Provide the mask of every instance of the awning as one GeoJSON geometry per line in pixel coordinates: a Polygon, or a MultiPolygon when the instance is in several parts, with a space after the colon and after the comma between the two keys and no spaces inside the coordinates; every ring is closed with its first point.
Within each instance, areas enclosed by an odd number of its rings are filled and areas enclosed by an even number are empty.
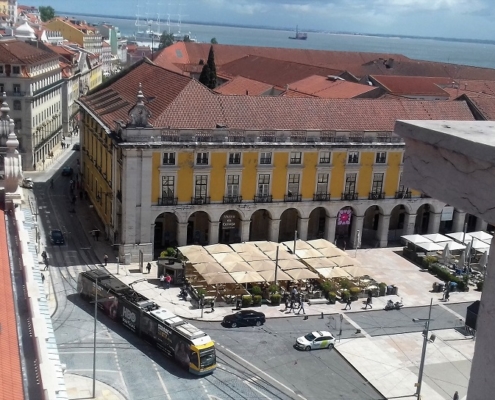
{"type": "Polygon", "coordinates": [[[331,258],[313,258],[311,259],[307,259],[303,261],[310,266],[315,269],[326,268],[332,268],[338,265],[334,263],[331,258]]]}
{"type": "Polygon", "coordinates": [[[262,260],[260,261],[253,261],[249,263],[254,270],[260,272],[260,271],[269,270],[274,270],[275,268],[275,262],[271,260],[262,260]]]}
{"type": "Polygon", "coordinates": [[[285,272],[295,280],[306,279],[317,279],[318,277],[319,276],[308,269],[292,269],[284,271],[285,272]]]}
{"type": "Polygon", "coordinates": [[[196,253],[192,253],[187,256],[188,262],[192,263],[190,264],[203,263],[208,262],[215,263],[217,262],[212,256],[205,252],[194,252],[196,253]]]}
{"type": "Polygon", "coordinates": [[[216,263],[197,263],[199,264],[194,264],[193,267],[197,272],[203,275],[205,274],[219,272],[225,273],[226,271],[225,270],[220,264],[216,263]]]}
{"type": "Polygon", "coordinates": [[[243,253],[238,253],[238,255],[242,257],[244,260],[248,262],[255,261],[269,260],[269,257],[257,249],[256,251],[249,252],[243,253]]]}
{"type": "Polygon", "coordinates": [[[426,251],[426,252],[439,251],[443,250],[444,248],[444,246],[442,246],[436,243],[434,243],[430,241],[431,242],[423,243],[417,243],[416,246],[426,251]]]}
{"type": "MultiPolygon", "coordinates": [[[[278,252],[278,259],[281,260],[298,260],[297,256],[286,251],[281,247],[278,252]]],[[[276,261],[276,251],[268,251],[264,253],[271,259],[276,261]]]]}
{"type": "Polygon", "coordinates": [[[306,242],[312,246],[312,247],[316,249],[320,249],[330,247],[337,247],[332,243],[324,239],[313,239],[315,240],[310,240],[306,242]]]}
{"type": "Polygon", "coordinates": [[[452,233],[449,233],[445,235],[451,238],[460,243],[463,243],[463,238],[465,244],[469,243],[471,241],[471,237],[469,233],[464,234],[464,232],[456,232],[452,233]]]}
{"type": "Polygon", "coordinates": [[[285,271],[292,269],[306,269],[307,267],[299,261],[297,260],[279,260],[278,265],[279,267],[285,271]]]}
{"type": "MultiPolygon", "coordinates": [[[[251,242],[253,243],[262,251],[266,253],[267,252],[271,251],[275,251],[280,244],[278,243],[267,241],[259,241],[257,242],[251,242]]],[[[284,247],[282,246],[281,246],[282,248],[284,247]]]]}
{"type": "Polygon", "coordinates": [[[328,247],[326,248],[318,249],[319,252],[323,255],[327,257],[334,257],[341,256],[345,256],[348,254],[347,253],[336,247],[328,247]]]}
{"type": "Polygon", "coordinates": [[[211,285],[216,284],[235,283],[235,281],[230,274],[226,273],[216,272],[218,273],[203,274],[203,277],[207,284],[211,285]]]}
{"type": "Polygon", "coordinates": [[[241,256],[233,252],[231,253],[221,253],[213,254],[213,258],[219,263],[223,265],[224,263],[243,262],[245,261],[241,256]]]}
{"type": "MultiPolygon", "coordinates": [[[[272,270],[268,270],[260,271],[259,274],[268,282],[274,282],[275,280],[275,271],[273,268],[272,270]]],[[[277,281],[285,281],[292,280],[292,277],[290,276],[279,268],[278,267],[277,274],[277,281]]]]}
{"type": "Polygon", "coordinates": [[[254,271],[254,269],[246,262],[226,262],[222,263],[222,265],[225,270],[230,273],[235,272],[239,272],[254,271]]]}
{"type": "Polygon", "coordinates": [[[422,236],[425,238],[430,240],[435,243],[443,242],[447,242],[451,240],[450,238],[441,234],[437,233],[433,234],[421,235],[422,236]]]}
{"type": "Polygon", "coordinates": [[[352,259],[346,256],[339,256],[337,257],[332,257],[332,259],[331,260],[336,263],[337,266],[341,267],[352,266],[358,264],[360,264],[354,259],[352,259]]]}
{"type": "Polygon", "coordinates": [[[300,250],[296,248],[296,254],[299,258],[304,259],[319,258],[323,257],[322,253],[315,249],[302,249],[300,250]]]}
{"type": "Polygon", "coordinates": [[[254,271],[248,271],[246,272],[234,272],[230,274],[237,284],[238,283],[246,283],[261,282],[265,282],[265,280],[258,272],[254,271]]]}
{"type": "Polygon", "coordinates": [[[215,244],[213,245],[209,245],[204,247],[204,249],[208,251],[208,253],[212,254],[225,253],[233,253],[234,251],[232,248],[227,245],[223,244],[215,244]]]}
{"type": "Polygon", "coordinates": [[[188,256],[189,255],[197,252],[201,252],[206,253],[206,252],[202,246],[196,245],[187,245],[189,246],[184,246],[178,247],[178,251],[187,258],[188,256]]]}
{"type": "MultiPolygon", "coordinates": [[[[296,251],[299,249],[311,249],[312,247],[311,245],[300,239],[296,240],[296,251]]],[[[294,246],[294,241],[293,240],[291,241],[287,241],[281,243],[286,246],[292,253],[294,246]]]]}
{"type": "Polygon", "coordinates": [[[249,243],[240,243],[230,244],[230,246],[235,252],[240,253],[249,253],[253,251],[258,251],[258,249],[254,244],[247,242],[249,243]]]}
{"type": "Polygon", "coordinates": [[[414,244],[427,243],[432,243],[432,241],[428,239],[421,235],[415,234],[411,235],[407,235],[401,236],[401,238],[409,242],[414,244]]]}
{"type": "Polygon", "coordinates": [[[493,236],[483,231],[477,231],[475,232],[470,232],[469,234],[470,236],[487,243],[490,244],[493,238],[493,236]]]}

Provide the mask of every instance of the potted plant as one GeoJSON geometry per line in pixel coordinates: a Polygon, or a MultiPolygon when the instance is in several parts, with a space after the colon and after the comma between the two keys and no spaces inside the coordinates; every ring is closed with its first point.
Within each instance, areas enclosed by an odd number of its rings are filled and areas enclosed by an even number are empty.
{"type": "Polygon", "coordinates": [[[252,296],[248,295],[244,295],[243,297],[242,295],[242,307],[250,307],[252,305],[253,301],[253,300],[252,296]]]}
{"type": "Polygon", "coordinates": [[[278,293],[280,288],[277,285],[273,284],[274,285],[270,285],[269,290],[270,294],[273,294],[278,293]]]}
{"type": "Polygon", "coordinates": [[[277,306],[280,305],[281,297],[282,296],[278,293],[273,293],[270,298],[271,305],[277,306]]]}
{"type": "Polygon", "coordinates": [[[260,295],[254,295],[253,298],[253,306],[261,306],[262,300],[262,296],[260,295]]]}
{"type": "Polygon", "coordinates": [[[356,300],[357,300],[361,292],[361,289],[358,287],[352,287],[349,289],[351,300],[355,301],[356,300]]]}
{"type": "Polygon", "coordinates": [[[387,288],[387,284],[383,282],[379,283],[379,296],[385,296],[386,294],[387,288]]]}
{"type": "Polygon", "coordinates": [[[262,289],[258,286],[257,285],[252,287],[251,292],[253,296],[260,295],[260,297],[262,293],[262,289]]]}
{"type": "Polygon", "coordinates": [[[336,294],[335,292],[329,292],[327,297],[329,301],[330,304],[335,304],[337,295],[336,294]]]}

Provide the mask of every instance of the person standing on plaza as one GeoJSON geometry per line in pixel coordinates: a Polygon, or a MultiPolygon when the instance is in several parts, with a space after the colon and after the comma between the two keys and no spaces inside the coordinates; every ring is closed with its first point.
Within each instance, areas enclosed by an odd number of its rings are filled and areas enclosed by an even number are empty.
{"type": "Polygon", "coordinates": [[[165,286],[165,276],[162,274],[160,277],[161,287],[164,288],[165,286]]]}
{"type": "Polygon", "coordinates": [[[211,312],[214,312],[214,301],[216,300],[212,299],[211,304],[211,312]]]}
{"type": "Polygon", "coordinates": [[[170,284],[172,280],[172,278],[168,273],[165,278],[166,288],[167,289],[171,288],[170,287],[170,284]]]}
{"type": "Polygon", "coordinates": [[[352,302],[350,296],[347,299],[345,308],[343,309],[346,310],[348,309],[351,310],[351,306],[352,302]]]}
{"type": "Polygon", "coordinates": [[[289,313],[292,313],[293,310],[295,314],[295,310],[294,308],[295,304],[295,300],[292,298],[291,297],[290,304],[289,313]]]}
{"type": "Polygon", "coordinates": [[[459,395],[457,390],[454,394],[453,399],[454,400],[459,400],[459,395]]]}
{"type": "Polygon", "coordinates": [[[300,294],[299,299],[299,303],[300,305],[299,310],[297,314],[299,315],[302,310],[303,314],[305,314],[304,303],[304,299],[303,294],[300,294]]]}
{"type": "Polygon", "coordinates": [[[151,263],[148,262],[147,267],[146,265],[147,273],[150,274],[151,268],[151,263]]]}
{"type": "Polygon", "coordinates": [[[366,310],[368,307],[369,306],[372,310],[372,297],[367,297],[365,308],[366,310]]]}
{"type": "Polygon", "coordinates": [[[45,277],[43,273],[41,273],[41,277],[42,283],[43,285],[45,281],[45,277]]]}
{"type": "Polygon", "coordinates": [[[108,260],[108,256],[106,253],[104,256],[104,265],[107,266],[108,260]]]}

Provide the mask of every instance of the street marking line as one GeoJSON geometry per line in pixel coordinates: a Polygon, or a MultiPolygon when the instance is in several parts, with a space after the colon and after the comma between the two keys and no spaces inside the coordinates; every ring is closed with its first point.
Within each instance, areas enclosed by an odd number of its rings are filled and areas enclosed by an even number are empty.
{"type": "Polygon", "coordinates": [[[263,393],[252,385],[246,381],[244,381],[245,384],[253,390],[258,393],[262,396],[266,398],[267,399],[272,400],[272,399],[263,393]]]}
{"type": "Polygon", "coordinates": [[[157,369],[155,364],[153,362],[153,367],[155,368],[158,378],[163,389],[166,395],[168,400],[172,400],[164,382],[158,370],[157,369]]]}
{"type": "MultiPolygon", "coordinates": [[[[81,372],[93,372],[93,369],[68,369],[67,368],[66,373],[81,372]]],[[[115,370],[108,370],[100,369],[96,369],[96,372],[116,373],[119,373],[119,371],[115,370]]]]}
{"type": "Polygon", "coordinates": [[[463,321],[465,320],[465,318],[456,312],[445,305],[441,303],[438,303],[438,305],[452,314],[463,321]]]}
{"type": "MultiPolygon", "coordinates": [[[[93,354],[93,351],[60,351],[59,349],[59,354],[69,355],[70,354],[93,354]]],[[[97,354],[114,354],[114,352],[112,351],[97,351],[97,354]]]]}
{"type": "Polygon", "coordinates": [[[243,358],[223,346],[221,346],[225,351],[230,353],[232,357],[242,361],[239,363],[245,367],[246,365],[258,372],[258,375],[263,375],[265,380],[269,381],[273,386],[277,387],[277,389],[283,392],[293,398],[300,398],[304,400],[308,400],[306,398],[296,393],[291,389],[265,372],[259,368],[243,358]],[[288,391],[291,394],[287,394],[288,391]]]}
{"type": "Polygon", "coordinates": [[[361,330],[361,332],[366,338],[370,339],[373,337],[370,335],[364,330],[354,321],[349,317],[348,317],[346,313],[342,313],[344,319],[355,328],[361,330]]]}

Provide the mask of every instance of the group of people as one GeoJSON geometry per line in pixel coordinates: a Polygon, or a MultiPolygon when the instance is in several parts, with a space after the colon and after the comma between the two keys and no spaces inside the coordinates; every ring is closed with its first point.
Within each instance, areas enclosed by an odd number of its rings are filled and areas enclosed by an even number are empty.
{"type": "Polygon", "coordinates": [[[304,303],[304,294],[298,291],[295,285],[290,291],[286,291],[283,296],[283,300],[285,305],[285,311],[289,310],[289,314],[293,312],[296,314],[300,314],[302,310],[302,314],[305,314],[304,303]],[[296,313],[296,309],[298,312],[296,313]]]}
{"type": "Polygon", "coordinates": [[[167,273],[164,275],[163,273],[160,277],[161,286],[166,289],[169,289],[172,281],[172,276],[167,273]]]}

